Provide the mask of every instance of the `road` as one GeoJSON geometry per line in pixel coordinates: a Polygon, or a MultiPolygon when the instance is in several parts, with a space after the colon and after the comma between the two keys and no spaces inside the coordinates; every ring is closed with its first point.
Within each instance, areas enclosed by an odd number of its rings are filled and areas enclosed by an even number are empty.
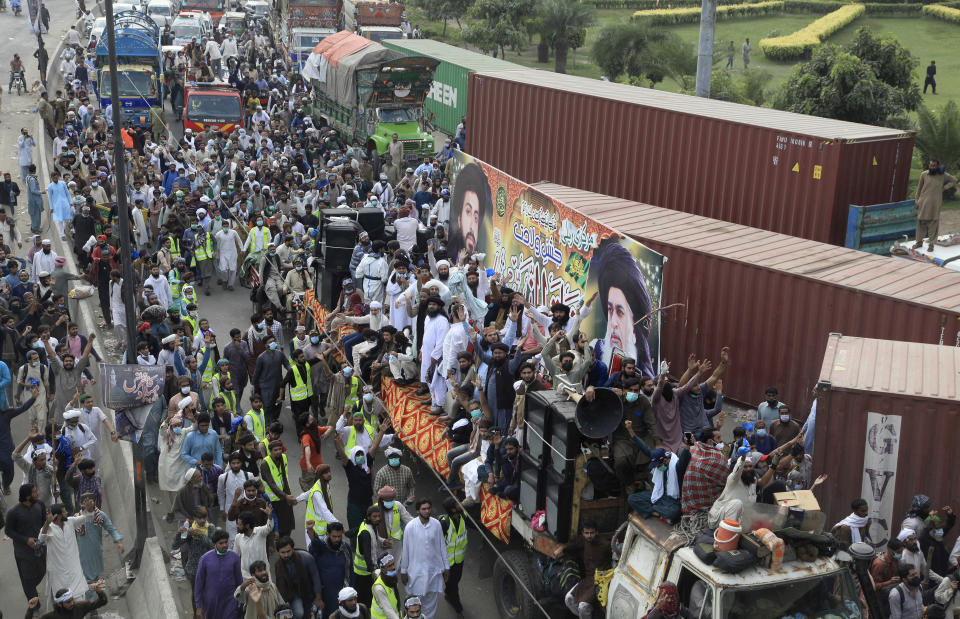
{"type": "MultiPolygon", "coordinates": [[[[492,581],[479,578],[481,571],[489,574],[496,559],[495,553],[476,530],[471,529],[461,593],[467,619],[487,619],[492,616],[490,592],[486,589],[492,581]]],[[[223,346],[229,341],[228,331],[234,327],[246,329],[252,310],[247,289],[239,288],[233,292],[218,289],[210,296],[200,296],[200,316],[209,319],[223,346]]],[[[10,154],[8,169],[16,173],[16,138],[22,125],[36,134],[36,123],[33,111],[38,96],[5,95],[3,120],[0,124],[0,147],[10,154]]],[[[24,57],[28,86],[39,76],[32,58],[27,62],[35,47],[34,39],[25,32],[27,21],[0,12],[0,58],[9,59],[15,51],[24,57]]],[[[14,563],[6,560],[0,567],[0,608],[17,617],[24,601],[14,563]]],[[[168,551],[175,532],[174,525],[164,522],[163,517],[170,509],[169,498],[153,484],[148,489],[148,506],[162,548],[168,551]]],[[[426,466],[414,457],[404,455],[404,463],[412,467],[418,480],[417,495],[434,498],[438,511],[443,497],[438,491],[439,481],[426,466]]],[[[345,519],[346,485],[342,470],[337,463],[332,442],[324,441],[323,460],[334,465],[334,479],[332,485],[332,504],[342,507],[334,512],[345,519]]],[[[48,50],[52,53],[73,15],[72,5],[62,0],[48,3],[53,17],[51,27],[53,35],[46,37],[48,50]]],[[[288,405],[280,417],[285,426],[283,441],[292,451],[291,464],[299,457],[299,449],[288,405]]],[[[136,616],[121,598],[112,602],[101,616],[111,619],[136,616]]],[[[112,332],[101,332],[99,348],[106,357],[116,359],[119,347],[112,332]]],[[[174,589],[180,597],[181,616],[189,616],[189,583],[173,581],[174,589]]],[[[106,573],[120,569],[120,556],[108,548],[106,573]]],[[[13,423],[14,437],[23,436],[28,430],[22,418],[13,423]]],[[[101,318],[98,305],[94,298],[84,302],[98,322],[101,318]]],[[[303,530],[305,506],[295,507],[298,532],[303,530]]],[[[454,617],[453,608],[441,600],[439,618],[454,617]]],[[[299,467],[291,466],[291,487],[298,488],[299,467]]],[[[3,556],[13,557],[9,540],[4,540],[3,556]]],[[[135,533],[124,531],[129,548],[135,533]]],[[[248,409],[249,388],[243,399],[243,411],[248,409]]],[[[59,62],[51,59],[51,75],[59,62]]],[[[23,211],[20,221],[29,221],[23,211]]],[[[181,127],[174,127],[174,132],[179,136],[181,127]]],[[[301,535],[295,534],[294,539],[300,542],[301,535]]],[[[34,160],[39,161],[38,151],[34,160]]],[[[50,235],[57,242],[55,233],[50,235]]]]}

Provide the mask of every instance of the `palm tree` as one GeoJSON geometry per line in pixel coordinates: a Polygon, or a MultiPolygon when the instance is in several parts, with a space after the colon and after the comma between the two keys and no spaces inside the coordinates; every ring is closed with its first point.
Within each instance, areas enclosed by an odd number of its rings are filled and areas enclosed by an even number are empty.
{"type": "Polygon", "coordinates": [[[541,6],[539,20],[542,36],[551,42],[555,53],[555,72],[566,73],[567,58],[570,47],[570,41],[576,36],[578,32],[592,25],[595,21],[594,7],[578,0],[546,0],[541,6]]]}
{"type": "Polygon", "coordinates": [[[951,100],[938,112],[923,106],[919,107],[917,123],[918,130],[915,138],[917,149],[925,161],[931,158],[938,159],[947,170],[956,170],[960,162],[960,110],[955,101],[951,100]]]}

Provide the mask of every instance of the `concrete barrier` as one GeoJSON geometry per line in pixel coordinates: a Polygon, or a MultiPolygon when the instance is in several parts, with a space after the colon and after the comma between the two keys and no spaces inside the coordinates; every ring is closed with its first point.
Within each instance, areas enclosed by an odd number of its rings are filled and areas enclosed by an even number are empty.
{"type": "MultiPolygon", "coordinates": [[[[128,549],[133,550],[137,534],[133,480],[134,476],[131,444],[125,441],[112,442],[104,435],[98,474],[104,481],[104,509],[124,537],[128,549]]],[[[139,619],[167,619],[179,616],[175,595],[169,579],[161,545],[156,537],[149,537],[146,541],[139,569],[134,582],[126,591],[126,600],[132,617],[139,619]]],[[[95,296],[81,301],[69,300],[71,315],[80,328],[81,333],[97,333],[93,303],[97,303],[95,296]]],[[[43,187],[49,183],[48,139],[41,118],[37,115],[37,128],[39,159],[39,178],[43,187]]],[[[80,274],[71,246],[67,246],[55,231],[51,235],[58,253],[66,259],[66,271],[80,274]]],[[[63,38],[51,56],[50,67],[57,67],[65,45],[63,38]]],[[[48,91],[56,90],[52,83],[63,80],[58,71],[48,72],[48,91]]],[[[47,229],[54,226],[47,207],[47,229]]],[[[113,410],[104,408],[104,412],[113,420],[113,410]]],[[[106,357],[106,350],[100,347],[106,361],[113,361],[106,357]]],[[[99,378],[99,372],[94,366],[91,371],[99,378]]],[[[93,366],[97,363],[91,357],[93,366]]],[[[77,20],[78,28],[82,20],[77,20]]],[[[148,522],[152,519],[148,513],[148,522]]]]}

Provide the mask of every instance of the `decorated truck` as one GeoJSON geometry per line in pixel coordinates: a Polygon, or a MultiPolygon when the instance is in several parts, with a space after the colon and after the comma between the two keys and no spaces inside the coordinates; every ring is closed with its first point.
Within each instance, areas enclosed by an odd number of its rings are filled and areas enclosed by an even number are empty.
{"type": "Polygon", "coordinates": [[[119,100],[123,118],[135,126],[147,126],[151,124],[150,109],[162,103],[161,58],[159,27],[150,17],[138,11],[121,11],[114,16],[119,92],[115,94],[111,92],[110,72],[106,37],[101,37],[97,45],[95,64],[96,72],[95,89],[101,108],[106,108],[115,100],[119,100]]]}
{"type": "Polygon", "coordinates": [[[291,66],[301,67],[317,43],[340,29],[342,21],[340,0],[281,0],[278,4],[278,26],[275,30],[276,42],[291,66]]]}
{"type": "Polygon", "coordinates": [[[401,26],[404,15],[404,8],[401,4],[387,0],[343,0],[343,16],[344,30],[350,31],[376,42],[392,39],[401,39],[406,37],[405,33],[401,26]]]}
{"type": "Polygon", "coordinates": [[[426,57],[406,56],[348,31],[340,31],[321,41],[304,64],[302,73],[312,86],[315,121],[335,129],[348,141],[356,139],[367,147],[375,145],[378,153],[385,153],[395,133],[403,144],[405,162],[410,163],[435,154],[433,137],[421,128],[424,101],[430,89],[437,61],[426,57]]]}

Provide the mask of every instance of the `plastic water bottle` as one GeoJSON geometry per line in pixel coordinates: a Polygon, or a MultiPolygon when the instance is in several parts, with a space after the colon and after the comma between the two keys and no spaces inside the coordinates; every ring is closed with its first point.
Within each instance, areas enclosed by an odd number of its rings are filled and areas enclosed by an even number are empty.
{"type": "Polygon", "coordinates": [[[188,531],[190,527],[190,522],[188,518],[186,521],[185,519],[183,526],[186,530],[182,533],[181,534],[181,539],[187,539],[188,535],[188,531]]]}

